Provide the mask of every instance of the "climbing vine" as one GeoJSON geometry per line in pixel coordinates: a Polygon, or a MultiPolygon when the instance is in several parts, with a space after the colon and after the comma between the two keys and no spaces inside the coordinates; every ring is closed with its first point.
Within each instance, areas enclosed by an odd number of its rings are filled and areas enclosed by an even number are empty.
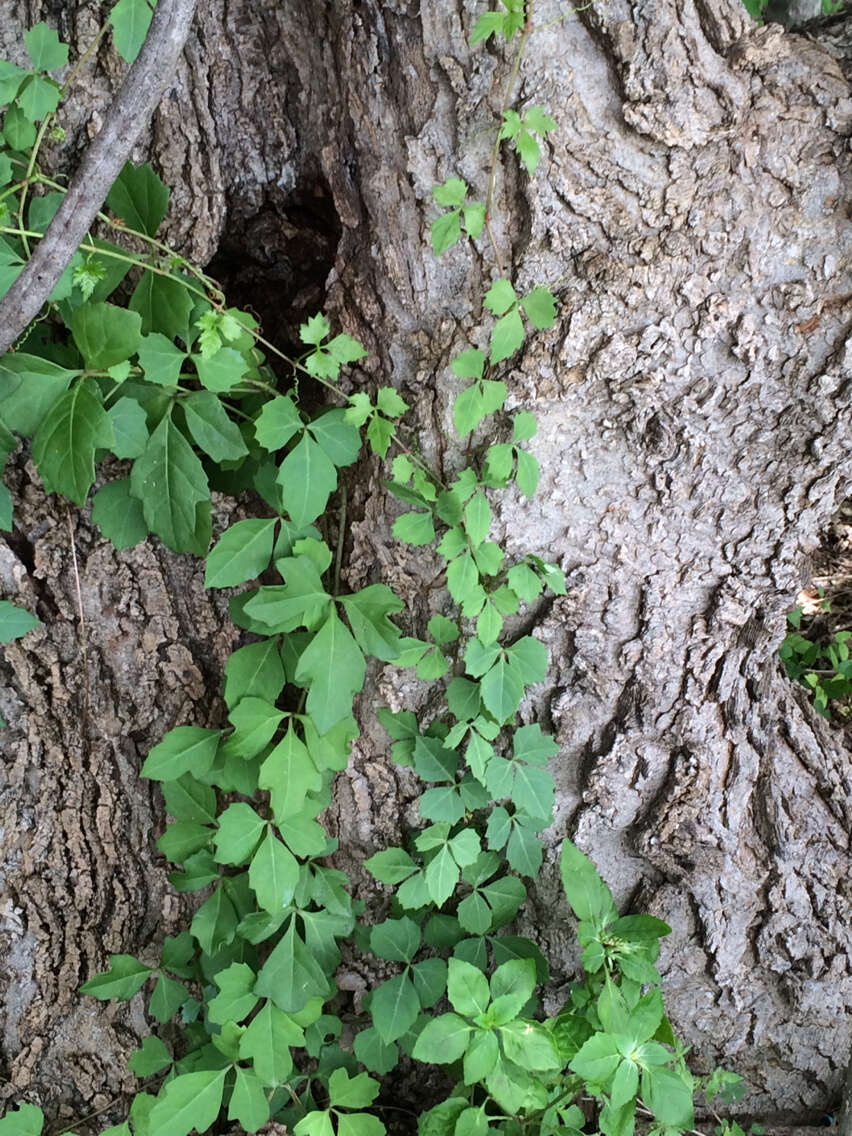
{"type": "MultiPolygon", "coordinates": [[[[91,518],[119,550],[155,534],[171,550],[204,556],[207,588],[243,588],[230,601],[231,619],[252,637],[225,665],[225,727],[178,726],[147,754],[140,776],[159,782],[170,820],[156,847],[176,866],[169,880],[179,892],[205,893],[187,930],[166,939],[156,966],[122,953],[81,988],[90,998],[127,1000],[145,991],[148,1017],[168,1031],[147,1037],[129,1063],[142,1085],[114,1136],[185,1136],[226,1119],[253,1133],[273,1118],[298,1136],[381,1136],[380,1081],[403,1059],[446,1067],[454,1087],[419,1120],[422,1136],[579,1136],[590,1120],[607,1136],[631,1136],[637,1118],[666,1133],[694,1128],[693,1094],[733,1101],[743,1090],[734,1073],[694,1077],[665,1014],[656,962],[667,925],[648,914],[621,915],[595,867],[568,839],[562,844],[561,881],[577,922],[583,969],[558,1012],[546,1017],[539,997],[550,971],[537,945],[511,929],[543,864],[543,833],[553,824],[555,742],[535,721],[518,724],[526,693],[547,675],[547,649],[511,619],[543,595],[566,593],[562,571],[532,553],[512,562],[491,536],[495,493],[536,494],[535,418],[529,410],[509,413],[499,366],[557,318],[558,298],[545,283],[520,292],[491,228],[497,167],[514,153],[532,177],[555,122],[542,107],[513,105],[521,57],[535,30],[533,0],[502,0],[500,10],[480,15],[470,43],[503,40],[514,54],[481,199],[456,175],[435,187],[431,242],[435,256],[464,238],[491,246],[496,273],[482,301],[486,321],[450,365],[460,390],[451,415],[468,460],[445,481],[400,436],[407,405],[392,386],[345,395],[339,377],[366,355],[361,345],[318,313],[301,325],[302,355],[287,359],[263,338],[253,316],[228,305],[217,284],[156,237],[170,196],[150,166],[126,166],[107,198],[98,233],[86,238],[50,297],[49,311],[0,362],[0,446],[7,455],[26,437],[45,490],[85,506],[104,453],[129,463],[129,473],[96,489],[91,518]],[[419,825],[399,847],[377,850],[364,865],[386,897],[388,917],[370,926],[331,859],[338,848],[320,822],[358,729],[351,710],[371,658],[439,684],[441,708],[424,728],[411,710],[373,709],[390,737],[392,758],[420,777],[419,825]],[[402,636],[402,601],[382,582],[348,593],[341,586],[345,507],[341,472],[361,460],[364,447],[389,470],[388,490],[405,505],[392,527],[399,542],[434,548],[445,564],[445,588],[421,638],[402,636]],[[335,979],[343,943],[395,966],[397,972],[370,992],[349,1036],[335,979]],[[232,524],[211,548],[210,478],[221,491],[255,490],[264,514],[232,524]],[[309,417],[299,399],[299,386],[310,381],[326,386],[332,405],[309,417]]],[[[0,294],[11,286],[62,200],[63,183],[43,169],[41,143],[62,129],[56,118],[69,51],[44,23],[25,37],[32,68],[0,63],[0,103],[6,106],[0,155],[0,294]]],[[[110,18],[118,51],[130,61],[144,38],[144,2],[119,0],[110,18]]],[[[41,1110],[26,1102],[0,1120],[1,1136],[41,1131],[41,1110]]],[[[35,618],[6,602],[0,606],[0,636],[6,641],[28,633],[35,618]]],[[[0,495],[0,527],[11,528],[11,498],[0,495]]]]}

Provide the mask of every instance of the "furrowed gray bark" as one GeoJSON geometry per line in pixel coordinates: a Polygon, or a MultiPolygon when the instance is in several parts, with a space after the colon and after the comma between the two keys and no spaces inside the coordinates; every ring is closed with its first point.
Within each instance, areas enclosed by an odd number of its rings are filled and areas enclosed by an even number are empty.
{"type": "MultiPolygon", "coordinates": [[[[750,1081],[741,1115],[811,1124],[836,1106],[844,1082],[852,1008],[852,784],[847,747],[778,671],[777,648],[821,531],[850,487],[849,222],[841,204],[848,179],[849,35],[822,44],[751,23],[739,0],[610,0],[532,36],[517,105],[542,105],[559,123],[531,180],[507,151],[499,175],[494,226],[513,263],[517,290],[558,280],[559,322],[503,367],[512,405],[536,411],[543,488],[534,502],[498,497],[493,540],[558,561],[568,573],[569,594],[528,614],[528,623],[552,651],[551,674],[523,711],[557,736],[558,814],[542,879],[521,920],[551,958],[558,990],[578,965],[573,925],[559,893],[556,851],[568,834],[598,863],[623,910],[650,910],[674,927],[661,955],[668,1012],[701,1068],[720,1060],[750,1081]]],[[[450,358],[481,335],[481,297],[494,275],[487,246],[453,249],[436,262],[427,249],[433,185],[458,174],[481,196],[510,53],[466,46],[480,2],[211,0],[176,76],[175,99],[161,105],[143,142],[172,191],[168,238],[224,278],[232,302],[253,307],[279,342],[296,341],[299,321],[321,307],[373,354],[353,383],[399,386],[430,461],[450,472],[464,460],[452,442],[450,358]]],[[[196,563],[143,548],[116,555],[79,516],[78,537],[87,612],[104,627],[89,640],[97,752],[90,757],[71,713],[81,699],[63,522],[54,525],[32,469],[21,458],[15,488],[25,519],[5,554],[9,598],[35,602],[46,627],[13,648],[1,688],[13,763],[0,804],[0,826],[22,835],[5,859],[0,912],[9,1014],[1,1092],[72,1106],[107,1100],[122,1056],[146,1029],[139,1013],[91,1006],[72,993],[114,950],[156,955],[158,904],[171,932],[180,917],[150,846],[163,816],[132,774],[166,724],[215,721],[225,635],[196,563]],[[84,839],[64,851],[80,809],[81,797],[84,839]],[[74,883],[94,863],[88,892],[74,883]]],[[[373,895],[361,860],[417,825],[417,784],[392,762],[372,706],[423,707],[430,692],[407,673],[381,668],[359,705],[363,730],[349,771],[338,779],[330,822],[360,895],[373,895]]],[[[350,484],[349,583],[389,582],[411,606],[411,634],[443,603],[435,564],[390,537],[397,506],[382,487],[387,470],[368,460],[350,484]]],[[[374,978],[365,960],[349,959],[338,978],[355,1003],[374,978]]],[[[88,111],[68,107],[69,147],[83,149],[88,111]]],[[[102,105],[110,76],[104,68],[87,79],[89,105],[102,105]]],[[[69,33],[84,35],[90,8],[82,1],[64,14],[69,33]]],[[[550,24],[564,9],[539,0],[536,18],[550,24]]]]}
{"type": "Polygon", "coordinates": [[[83,157],[55,216],[20,276],[0,301],[0,356],[7,351],[36,317],[91,226],[108,193],[169,84],[186,41],[195,11],[196,0],[161,0],[154,13],[147,37],[125,80],[106,114],[102,128],[83,157]]]}

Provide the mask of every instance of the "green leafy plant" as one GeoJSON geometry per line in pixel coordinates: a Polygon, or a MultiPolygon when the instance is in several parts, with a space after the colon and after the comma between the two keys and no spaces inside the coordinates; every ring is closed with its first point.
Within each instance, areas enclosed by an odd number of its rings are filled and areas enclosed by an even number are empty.
{"type": "MultiPolygon", "coordinates": [[[[558,1014],[545,1018],[536,992],[550,975],[538,945],[510,930],[544,861],[543,833],[553,823],[555,742],[535,721],[517,724],[530,689],[547,677],[546,647],[506,621],[549,593],[566,594],[562,570],[531,553],[511,562],[491,536],[495,492],[535,493],[539,477],[532,413],[504,411],[508,387],[495,368],[522,348],[528,334],[554,326],[559,298],[546,286],[516,287],[493,238],[488,217],[502,142],[511,141],[531,174],[540,161],[540,139],[557,124],[540,108],[510,106],[521,56],[534,26],[532,0],[503,0],[502,10],[479,17],[471,42],[522,34],[495,137],[484,203],[468,202],[468,183],[452,176],[432,192],[443,212],[430,228],[434,253],[486,231],[495,255],[496,274],[482,301],[489,323],[451,363],[458,441],[478,440],[464,465],[445,482],[399,435],[407,404],[392,386],[345,395],[338,378],[366,352],[318,312],[301,324],[302,357],[288,359],[266,342],[251,314],[228,306],[217,284],[158,239],[169,195],[149,166],[125,166],[99,217],[107,232],[132,234],[142,254],[89,235],[50,298],[50,321],[30,330],[0,362],[0,441],[6,454],[27,437],[45,490],[84,505],[106,452],[129,464],[128,473],[98,488],[92,499],[92,518],[118,549],[156,533],[171,550],[205,556],[205,586],[243,589],[229,601],[232,620],[253,638],[232,652],[225,669],[226,724],[218,729],[179,724],[147,754],[140,776],[159,783],[170,820],[156,846],[176,866],[169,879],[178,892],[205,892],[188,929],[165,940],[159,961],[118,953],[81,991],[101,1001],[144,997],[149,1018],[167,1030],[146,1038],[128,1064],[157,1094],[140,1091],[113,1136],[182,1136],[226,1119],[253,1133],[273,1118],[300,1136],[383,1136],[375,1103],[380,1081],[402,1057],[448,1067],[456,1087],[421,1119],[422,1136],[577,1135],[587,1122],[577,1102],[593,1097],[604,1136],[631,1136],[638,1115],[668,1133],[693,1127],[693,1092],[733,1099],[742,1087],[733,1073],[693,1079],[664,1012],[656,961],[667,925],[648,915],[620,915],[596,868],[567,840],[560,861],[565,894],[577,920],[585,973],[558,1014]],[[420,820],[400,846],[378,850],[364,864],[389,901],[388,918],[368,926],[342,872],[328,863],[338,846],[319,823],[358,730],[352,710],[370,660],[415,669],[420,679],[440,682],[441,707],[424,730],[411,711],[376,708],[395,759],[421,779],[420,820]],[[384,583],[347,593],[341,586],[346,470],[361,458],[364,442],[374,460],[389,462],[389,492],[403,503],[393,535],[414,547],[433,545],[445,565],[445,586],[421,638],[401,634],[402,603],[384,583]],[[343,941],[397,969],[370,993],[346,1043],[336,979],[343,941]],[[222,492],[254,488],[264,503],[263,515],[235,522],[211,544],[211,479],[222,492]],[[334,404],[309,417],[298,398],[300,382],[322,383],[334,404]],[[324,538],[330,501],[339,506],[337,545],[324,538]],[[113,300],[131,267],[137,274],[126,308],[113,300]]],[[[39,162],[39,146],[60,98],[46,71],[65,66],[68,51],[43,24],[27,37],[33,72],[0,65],[0,98],[7,102],[0,165],[0,282],[8,289],[48,225],[65,190],[39,162]]],[[[120,0],[109,15],[117,49],[128,60],[139,50],[151,13],[143,0],[120,0]]],[[[41,1131],[41,1111],[26,1103],[0,1120],[0,1136],[41,1131]]],[[[0,609],[0,634],[7,640],[27,633],[35,619],[5,601],[0,609]]],[[[8,528],[12,504],[0,501],[8,528]]]]}
{"type": "MultiPolygon", "coordinates": [[[[785,637],[779,650],[779,655],[788,677],[806,687],[812,693],[814,708],[822,717],[831,718],[830,703],[848,699],[852,692],[852,660],[849,646],[852,630],[837,630],[829,637],[810,637],[801,633],[803,614],[802,606],[797,606],[786,616],[792,628],[785,637]]],[[[819,610],[826,612],[830,610],[829,600],[823,599],[819,610]]]]}

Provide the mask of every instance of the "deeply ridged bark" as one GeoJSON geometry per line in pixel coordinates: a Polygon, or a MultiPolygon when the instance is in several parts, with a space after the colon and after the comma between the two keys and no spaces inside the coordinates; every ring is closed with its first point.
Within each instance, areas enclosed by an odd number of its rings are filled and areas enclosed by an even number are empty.
{"type": "MultiPolygon", "coordinates": [[[[537,609],[528,623],[552,651],[551,673],[523,711],[557,735],[558,814],[550,846],[569,833],[596,861],[622,904],[650,910],[675,928],[662,953],[669,1013],[699,1061],[723,1060],[750,1080],[748,1109],[809,1119],[840,1096],[852,1022],[849,752],[777,670],[776,651],[811,548],[851,482],[848,224],[842,203],[843,152],[852,107],[840,49],[751,24],[739,0],[609,0],[533,35],[521,72],[520,102],[543,105],[558,122],[534,179],[507,153],[497,181],[497,238],[512,255],[517,290],[549,282],[559,297],[559,322],[504,368],[512,405],[535,408],[541,428],[533,447],[544,469],[539,498],[499,502],[496,532],[512,553],[538,552],[566,568],[569,595],[537,609]]],[[[462,460],[452,441],[450,357],[480,334],[482,294],[495,271],[486,244],[433,259],[427,249],[432,184],[458,173],[480,192],[509,62],[498,50],[465,47],[479,4],[312,0],[308,5],[210,0],[192,33],[183,66],[155,118],[145,147],[173,189],[168,237],[221,276],[238,304],[253,306],[276,342],[292,342],[299,319],[321,306],[372,353],[358,383],[393,382],[412,405],[416,431],[431,462],[450,470],[462,460]]],[[[83,685],[64,512],[20,462],[20,528],[1,555],[6,595],[34,605],[46,628],[9,650],[0,698],[11,729],[3,738],[1,925],[6,957],[5,1093],[85,1112],[124,1087],[119,1061],[145,1027],[140,1014],[97,1007],[72,992],[114,950],[148,953],[181,916],[152,847],[162,807],[134,777],[146,748],[174,723],[216,721],[222,660],[235,638],[220,600],[203,592],[200,565],[150,546],[115,554],[90,527],[86,510],[73,518],[89,629],[90,725],[81,718],[83,685]]],[[[360,702],[364,733],[336,790],[332,829],[342,837],[339,861],[366,888],[359,862],[416,820],[416,785],[393,765],[370,708],[376,699],[417,708],[429,693],[407,673],[381,670],[360,702]]],[[[346,574],[353,586],[382,578],[409,603],[412,632],[441,601],[436,561],[390,540],[395,505],[383,489],[380,463],[367,460],[351,480],[346,574]]],[[[577,961],[567,909],[560,904],[554,853],[521,920],[566,979],[577,961]]],[[[82,148],[89,111],[104,107],[118,70],[106,51],[65,120],[71,153],[82,148]]],[[[61,6],[60,29],[82,48],[94,32],[93,4],[61,6]]],[[[19,4],[4,38],[53,8],[19,4]]],[[[354,964],[339,979],[357,991],[366,977],[354,964]]],[[[548,25],[561,11],[539,0],[536,21],[548,25]]]]}

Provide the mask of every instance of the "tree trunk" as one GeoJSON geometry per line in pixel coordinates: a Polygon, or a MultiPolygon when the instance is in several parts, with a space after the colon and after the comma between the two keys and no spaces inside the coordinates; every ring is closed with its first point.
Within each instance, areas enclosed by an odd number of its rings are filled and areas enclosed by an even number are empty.
{"type": "MultiPolygon", "coordinates": [[[[559,894],[556,849],[567,834],[594,858],[623,908],[648,909],[674,926],[662,956],[667,1007],[700,1068],[720,1060],[749,1079],[748,1113],[808,1121],[830,1109],[842,1089],[852,1027],[851,783],[848,750],[780,673],[776,653],[808,556],[851,483],[848,223],[842,204],[844,139],[852,110],[843,49],[751,23],[740,0],[609,0],[563,20],[556,2],[538,0],[535,32],[521,68],[520,103],[541,105],[559,122],[533,179],[506,155],[497,180],[497,239],[510,254],[517,288],[556,282],[560,319],[504,371],[512,404],[536,410],[543,487],[533,504],[505,495],[495,526],[511,554],[533,551],[565,567],[569,595],[537,608],[530,625],[551,650],[551,673],[523,710],[557,735],[558,813],[541,882],[521,921],[566,981],[577,961],[572,924],[559,894]]],[[[295,341],[298,321],[321,307],[372,353],[360,381],[394,383],[412,406],[413,428],[431,462],[450,471],[462,460],[452,438],[450,360],[481,322],[481,297],[495,272],[488,248],[454,249],[435,262],[427,248],[432,186],[457,173],[484,195],[488,153],[510,63],[498,50],[466,47],[479,2],[208,0],[138,158],[151,155],[173,190],[167,236],[223,280],[234,302],[257,310],[266,335],[282,346],[295,341]]],[[[71,515],[88,636],[87,665],[79,641],[68,520],[21,458],[15,484],[19,523],[0,560],[6,595],[34,607],[46,626],[7,652],[0,706],[12,728],[4,736],[0,921],[6,981],[1,1094],[83,1114],[129,1087],[120,1061],[146,1028],[141,1013],[100,1007],[74,993],[111,950],[150,954],[184,914],[152,845],[163,821],[161,800],[134,777],[146,750],[172,724],[218,721],[221,664],[235,640],[221,597],[203,592],[200,564],[149,544],[117,554],[90,525],[88,510],[71,515]]],[[[408,673],[383,668],[360,701],[363,732],[346,775],[339,776],[331,824],[341,837],[340,863],[367,890],[359,864],[411,822],[417,786],[391,764],[373,702],[418,708],[429,692],[408,673]]],[[[349,583],[385,579],[408,602],[411,634],[440,603],[438,563],[390,538],[397,507],[384,491],[382,464],[370,458],[350,481],[349,583]]],[[[34,17],[58,13],[61,31],[82,50],[94,35],[96,4],[16,3],[0,41],[7,58],[34,17]]],[[[102,114],[119,71],[105,47],[64,119],[71,154],[83,147],[90,114],[102,114]]],[[[366,980],[353,968],[339,979],[349,989],[366,980]]]]}

